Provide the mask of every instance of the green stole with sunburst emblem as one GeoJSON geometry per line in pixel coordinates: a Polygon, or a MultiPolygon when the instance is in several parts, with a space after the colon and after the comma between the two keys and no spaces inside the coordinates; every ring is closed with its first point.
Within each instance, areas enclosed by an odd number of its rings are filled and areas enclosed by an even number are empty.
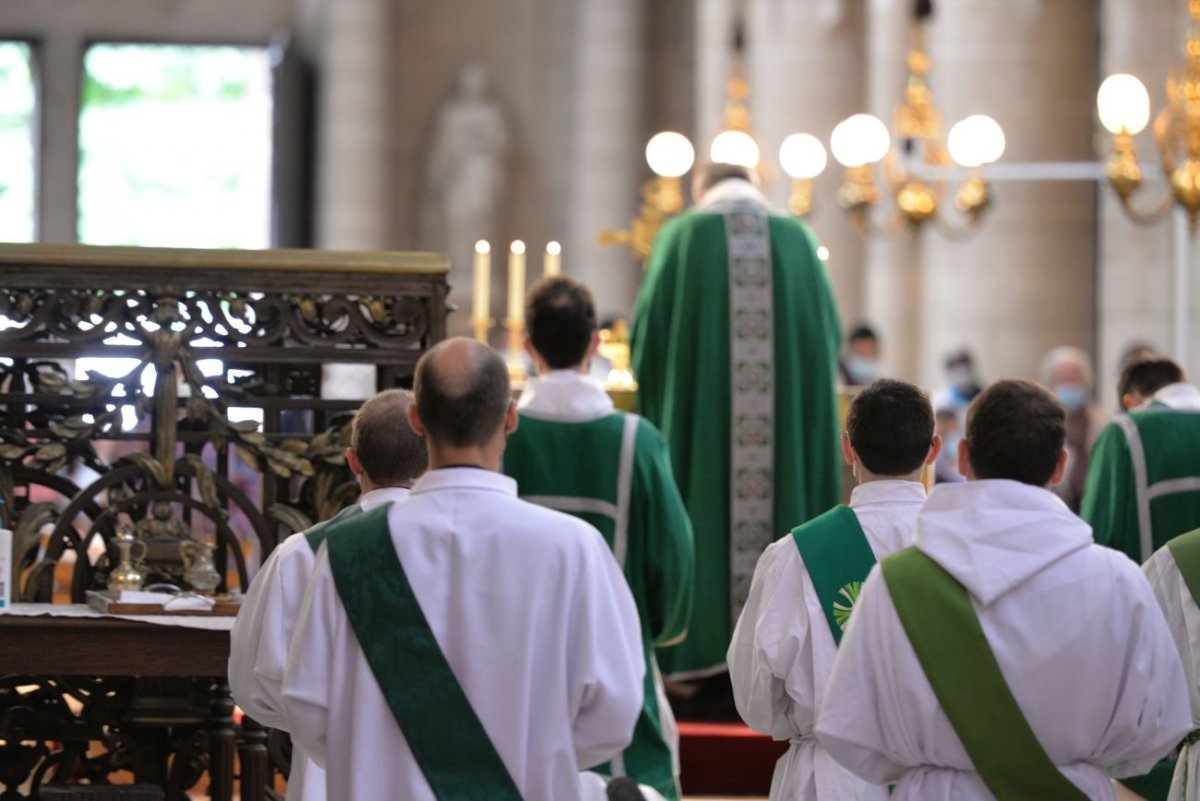
{"type": "Polygon", "coordinates": [[[877,560],[854,511],[847,506],[840,505],[796,528],[791,532],[830,627],[835,643],[839,644],[864,581],[877,560]]]}

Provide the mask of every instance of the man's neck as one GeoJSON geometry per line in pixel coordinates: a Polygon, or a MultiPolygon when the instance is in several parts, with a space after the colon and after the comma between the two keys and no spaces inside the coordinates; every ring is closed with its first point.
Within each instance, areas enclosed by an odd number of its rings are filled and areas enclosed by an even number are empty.
{"type": "Polygon", "coordinates": [[[858,486],[884,481],[920,482],[921,478],[921,470],[906,474],[898,475],[877,475],[865,469],[860,467],[860,477],[858,482],[858,486]]]}
{"type": "Polygon", "coordinates": [[[412,482],[408,481],[388,484],[376,484],[368,479],[364,476],[360,481],[360,488],[363,495],[378,490],[392,488],[396,488],[411,489],[412,482]]]}
{"type": "Polygon", "coordinates": [[[430,462],[429,466],[432,470],[456,467],[472,467],[496,472],[500,471],[500,458],[504,448],[494,449],[490,447],[436,448],[430,447],[429,452],[430,462]]]}

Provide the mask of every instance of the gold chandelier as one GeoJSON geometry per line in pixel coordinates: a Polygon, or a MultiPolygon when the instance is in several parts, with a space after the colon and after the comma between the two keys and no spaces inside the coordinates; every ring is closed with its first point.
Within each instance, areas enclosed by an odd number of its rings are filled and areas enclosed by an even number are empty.
{"type": "Polygon", "coordinates": [[[1170,190],[1159,204],[1148,211],[1134,208],[1132,198],[1142,184],[1143,178],[1137,159],[1134,137],[1146,127],[1150,118],[1150,99],[1144,84],[1132,74],[1113,74],[1102,83],[1097,95],[1098,112],[1101,123],[1113,136],[1113,150],[1105,165],[1105,175],[1128,215],[1136,222],[1147,223],[1157,221],[1176,204],[1187,212],[1190,231],[1195,232],[1200,214],[1200,0],[1189,0],[1190,27],[1185,49],[1186,60],[1169,73],[1166,83],[1168,103],[1155,117],[1153,133],[1163,172],[1170,184],[1170,190]]]}
{"type": "Polygon", "coordinates": [[[867,114],[855,114],[834,128],[830,143],[834,158],[845,168],[844,179],[837,198],[857,230],[865,234],[894,234],[906,226],[918,230],[931,220],[947,233],[958,233],[975,228],[990,202],[990,193],[981,169],[1001,158],[1006,144],[1003,130],[991,117],[977,114],[956,122],[943,144],[942,119],[928,84],[931,61],[924,42],[924,24],[933,12],[929,0],[918,0],[914,13],[907,64],[909,74],[902,103],[895,110],[893,134],[880,119],[867,114]],[[954,203],[965,220],[963,225],[953,226],[942,212],[948,188],[947,181],[938,175],[954,164],[972,171],[955,192],[954,203]],[[887,222],[878,226],[871,218],[871,209],[884,201],[875,176],[875,164],[880,164],[893,209],[887,222]],[[891,146],[893,139],[901,144],[898,149],[891,146]]]}

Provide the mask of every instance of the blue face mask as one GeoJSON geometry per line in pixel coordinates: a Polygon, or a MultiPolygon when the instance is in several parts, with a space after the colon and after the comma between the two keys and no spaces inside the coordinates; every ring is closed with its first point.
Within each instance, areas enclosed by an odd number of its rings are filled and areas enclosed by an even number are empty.
{"type": "Polygon", "coordinates": [[[1087,391],[1082,385],[1076,384],[1063,384],[1055,387],[1055,395],[1069,413],[1078,411],[1082,409],[1087,405],[1088,397],[1087,391]]]}
{"type": "Polygon", "coordinates": [[[854,385],[867,385],[879,378],[880,370],[877,360],[859,355],[852,354],[847,356],[844,364],[850,382],[854,385]]]}

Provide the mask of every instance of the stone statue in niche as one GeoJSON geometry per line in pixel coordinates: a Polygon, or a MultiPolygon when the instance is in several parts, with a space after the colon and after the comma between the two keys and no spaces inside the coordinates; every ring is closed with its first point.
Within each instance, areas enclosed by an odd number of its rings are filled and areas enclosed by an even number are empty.
{"type": "Polygon", "coordinates": [[[467,64],[458,74],[454,90],[437,112],[430,149],[425,166],[422,228],[426,246],[449,253],[451,261],[452,300],[463,310],[449,319],[454,334],[467,332],[473,249],[476,240],[485,239],[493,244],[493,252],[506,252],[496,240],[500,230],[500,194],[506,185],[508,132],[502,111],[491,95],[489,75],[480,64],[467,64]]]}

